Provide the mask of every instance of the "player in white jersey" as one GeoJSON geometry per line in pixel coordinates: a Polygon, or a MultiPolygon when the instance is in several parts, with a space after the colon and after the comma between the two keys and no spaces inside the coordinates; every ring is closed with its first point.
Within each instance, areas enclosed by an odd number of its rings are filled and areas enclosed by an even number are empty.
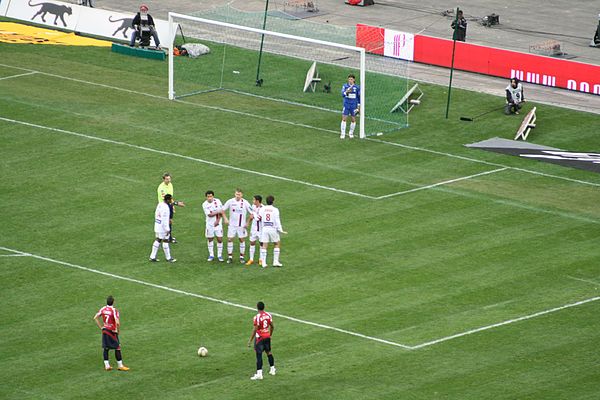
{"type": "MultiPolygon", "coordinates": [[[[255,246],[258,239],[259,242],[261,230],[260,227],[259,211],[262,206],[262,195],[253,195],[253,201],[252,210],[247,224],[251,226],[250,233],[250,240],[249,259],[246,263],[247,266],[254,264],[255,246]]],[[[260,258],[259,263],[260,265],[260,258]]],[[[260,248],[260,242],[259,245],[260,248]]]]}
{"type": "Polygon", "coordinates": [[[217,257],[220,262],[224,261],[222,256],[223,244],[223,233],[222,222],[224,218],[227,221],[223,210],[221,201],[214,197],[214,192],[211,190],[207,190],[205,194],[206,199],[202,205],[206,218],[205,236],[207,239],[207,244],[209,255],[207,261],[212,262],[214,259],[214,251],[213,240],[215,236],[217,239],[217,257]]]}
{"type": "Polygon", "coordinates": [[[223,206],[223,211],[229,210],[229,219],[227,236],[228,238],[227,248],[228,256],[227,263],[233,263],[233,240],[236,236],[239,238],[240,246],[240,263],[245,263],[245,240],[247,236],[247,213],[251,212],[251,206],[249,202],[243,198],[243,194],[242,190],[238,188],[235,192],[235,196],[227,201],[223,206]]]}
{"type": "Polygon", "coordinates": [[[266,198],[267,205],[260,208],[259,213],[258,212],[262,231],[260,237],[261,247],[260,254],[261,264],[264,269],[268,266],[266,261],[269,242],[274,243],[273,267],[282,267],[283,265],[279,262],[280,250],[280,233],[286,234],[281,225],[279,210],[273,205],[274,201],[274,196],[270,195],[266,198]]]}
{"type": "Polygon", "coordinates": [[[171,257],[169,244],[170,230],[170,213],[169,204],[172,200],[172,196],[169,194],[165,194],[164,201],[158,204],[155,211],[155,221],[154,226],[155,236],[150,257],[151,262],[158,262],[157,254],[162,242],[162,246],[167,262],[174,262],[177,260],[171,257]]]}

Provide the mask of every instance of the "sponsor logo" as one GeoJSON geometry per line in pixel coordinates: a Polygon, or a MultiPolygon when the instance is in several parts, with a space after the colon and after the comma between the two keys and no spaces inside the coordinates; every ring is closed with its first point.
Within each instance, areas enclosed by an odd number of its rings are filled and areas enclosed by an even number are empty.
{"type": "Polygon", "coordinates": [[[522,81],[531,83],[540,84],[547,86],[552,86],[552,87],[556,86],[556,77],[551,75],[547,75],[533,72],[526,72],[522,70],[511,69],[511,77],[515,77],[522,81]]]}
{"type": "MultiPolygon", "coordinates": [[[[511,77],[515,77],[522,81],[554,87],[556,86],[556,76],[543,74],[535,72],[519,70],[520,69],[511,69],[511,77]]],[[[578,81],[574,79],[567,79],[567,89],[571,90],[600,95],[600,84],[594,84],[592,85],[588,82],[582,81],[578,81]]]]}
{"type": "Polygon", "coordinates": [[[132,24],[133,18],[125,18],[113,19],[111,14],[107,20],[111,23],[119,23],[119,25],[116,29],[112,34],[114,38],[120,31],[124,38],[128,38],[128,30],[131,29],[133,30],[132,24]]]}
{"type": "Polygon", "coordinates": [[[492,138],[483,141],[466,145],[471,148],[477,148],[488,151],[517,156],[524,158],[557,164],[562,166],[586,170],[598,173],[600,173],[600,153],[596,152],[579,152],[567,151],[537,144],[499,138],[492,138]]]}
{"type": "Polygon", "coordinates": [[[600,153],[583,153],[579,152],[557,151],[543,151],[538,154],[520,154],[521,157],[539,159],[557,160],[561,160],[567,162],[573,161],[578,162],[597,164],[600,164],[600,153]]]}
{"type": "Polygon", "coordinates": [[[389,57],[398,58],[411,61],[414,60],[414,34],[410,34],[410,33],[386,29],[384,33],[384,55],[389,57]]]}

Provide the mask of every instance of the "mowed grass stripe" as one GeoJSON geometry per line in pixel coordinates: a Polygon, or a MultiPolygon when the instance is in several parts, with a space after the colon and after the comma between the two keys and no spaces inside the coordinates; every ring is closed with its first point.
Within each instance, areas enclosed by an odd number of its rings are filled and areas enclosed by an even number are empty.
{"type": "MultiPolygon", "coordinates": [[[[600,300],[600,295],[557,307],[516,318],[485,326],[411,346],[406,345],[345,330],[317,323],[296,318],[270,311],[273,316],[291,321],[337,332],[409,350],[416,350],[466,336],[496,328],[531,319],[600,300]]],[[[249,310],[254,312],[255,308],[212,297],[180,290],[161,285],[155,284],[86,267],[34,254],[0,246],[0,250],[12,253],[19,256],[30,257],[44,261],[101,275],[149,287],[222,304],[228,306],[249,310]]]]}
{"type": "Polygon", "coordinates": [[[10,123],[18,124],[35,128],[47,130],[71,135],[112,144],[134,148],[140,150],[152,152],[159,154],[180,158],[213,166],[256,175],[312,187],[369,199],[375,199],[374,196],[367,195],[308,182],[247,169],[202,159],[192,157],[170,152],[132,144],[109,139],[102,138],[57,128],[48,127],[23,121],[14,120],[8,118],[0,117],[0,120],[10,123]]]}
{"type": "MultiPolygon", "coordinates": [[[[248,310],[252,311],[256,311],[254,307],[246,306],[225,300],[199,294],[189,292],[132,278],[106,272],[42,256],[13,249],[0,246],[0,250],[6,251],[65,266],[110,277],[116,279],[122,280],[187,296],[194,297],[213,302],[220,303],[224,305],[248,310]]],[[[350,331],[326,325],[300,319],[270,311],[272,315],[302,324],[309,325],[320,328],[330,330],[349,335],[354,336],[373,341],[406,349],[410,349],[410,347],[402,344],[379,338],[373,337],[350,331]]]]}
{"type": "MultiPolygon", "coordinates": [[[[397,146],[412,150],[426,152],[452,158],[495,166],[502,168],[509,168],[524,172],[555,179],[559,179],[592,186],[600,187],[600,183],[598,183],[551,174],[524,168],[514,167],[503,164],[490,162],[469,157],[462,156],[450,153],[433,150],[418,146],[413,146],[391,141],[372,138],[365,138],[368,140],[391,146],[397,146]]],[[[331,133],[337,134],[337,130],[333,130],[316,127],[305,124],[300,124],[280,119],[265,117],[259,114],[239,111],[222,107],[212,106],[197,102],[175,100],[181,103],[205,108],[223,112],[237,114],[252,118],[263,119],[273,122],[311,129],[315,129],[331,133]]],[[[93,82],[86,80],[69,77],[57,74],[40,71],[7,64],[0,64],[0,66],[28,71],[35,73],[62,79],[70,80],[74,82],[87,84],[101,87],[109,89],[122,91],[133,94],[171,101],[166,97],[105,84],[93,82]]]]}

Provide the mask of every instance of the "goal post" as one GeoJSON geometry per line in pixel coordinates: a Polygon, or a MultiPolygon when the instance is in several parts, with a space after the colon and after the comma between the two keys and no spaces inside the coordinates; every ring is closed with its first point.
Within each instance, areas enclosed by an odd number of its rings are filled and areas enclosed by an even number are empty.
{"type": "MultiPolygon", "coordinates": [[[[180,25],[188,40],[204,44],[211,48],[211,54],[196,59],[168,56],[168,97],[172,100],[196,94],[218,91],[227,91],[286,103],[292,107],[308,107],[320,112],[328,112],[326,130],[337,131],[342,107],[341,87],[349,73],[358,73],[357,83],[361,86],[360,98],[361,110],[357,127],[360,139],[368,136],[366,129],[369,125],[369,85],[366,72],[366,53],[364,48],[240,25],[170,12],[168,18],[170,29],[170,47],[174,47],[178,39],[174,27],[180,25]],[[334,89],[330,93],[325,91],[303,92],[302,85],[306,78],[306,71],[313,62],[318,62],[321,81],[334,89]],[[265,41],[260,69],[261,74],[260,84],[256,79],[257,61],[259,57],[259,43],[265,41]],[[330,125],[334,120],[336,125],[330,125]],[[331,113],[337,114],[334,118],[331,113]]],[[[307,113],[297,112],[298,116],[307,113]]]]}

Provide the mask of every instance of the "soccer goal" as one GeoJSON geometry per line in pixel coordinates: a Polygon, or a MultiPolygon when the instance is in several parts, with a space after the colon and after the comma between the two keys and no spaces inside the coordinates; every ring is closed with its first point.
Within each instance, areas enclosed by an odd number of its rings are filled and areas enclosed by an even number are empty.
{"type": "Polygon", "coordinates": [[[174,30],[170,32],[172,46],[184,42],[202,43],[210,48],[210,53],[194,59],[183,57],[169,57],[169,99],[181,99],[195,95],[210,96],[210,104],[222,104],[246,113],[254,113],[332,132],[338,132],[342,105],[341,89],[349,74],[355,74],[357,83],[361,86],[361,111],[357,127],[361,138],[381,132],[396,130],[407,125],[405,117],[388,113],[389,109],[397,102],[398,94],[406,91],[407,78],[392,74],[384,74],[368,71],[369,56],[363,48],[310,38],[175,13],[169,13],[169,27],[180,26],[185,37],[176,34],[174,30]],[[303,91],[308,71],[314,63],[318,64],[320,82],[315,91],[303,91]],[[268,102],[278,102],[277,107],[270,107],[268,102]]]}

